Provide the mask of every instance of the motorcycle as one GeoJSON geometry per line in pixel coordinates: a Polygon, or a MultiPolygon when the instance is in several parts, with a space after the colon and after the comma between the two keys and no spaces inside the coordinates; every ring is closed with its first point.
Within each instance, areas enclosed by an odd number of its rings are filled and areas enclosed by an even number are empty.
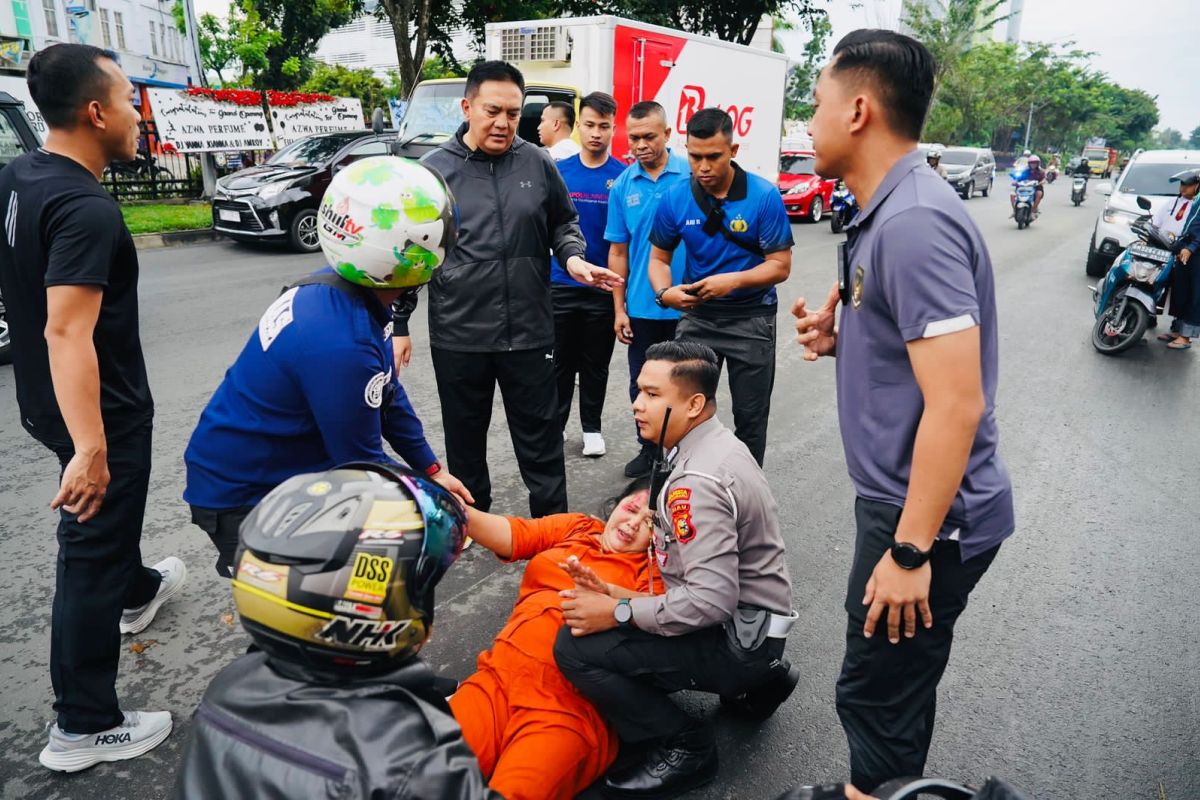
{"type": "Polygon", "coordinates": [[[1079,206],[1086,197],[1087,179],[1087,175],[1074,175],[1072,184],[1071,200],[1075,206],[1079,206]]]}
{"type": "Polygon", "coordinates": [[[1015,197],[1014,216],[1019,230],[1027,227],[1032,223],[1034,216],[1033,209],[1038,182],[1033,180],[1019,180],[1015,187],[1015,197]]]}
{"type": "Polygon", "coordinates": [[[11,335],[7,317],[6,308],[4,304],[2,296],[0,296],[0,365],[6,364],[10,363],[12,357],[11,352],[11,335]]]}
{"type": "Polygon", "coordinates": [[[841,232],[849,223],[859,209],[855,198],[843,181],[839,181],[831,197],[831,210],[830,223],[832,233],[836,234],[841,232]]]}
{"type": "Polygon", "coordinates": [[[1047,183],[1054,183],[1058,176],[1059,170],[1057,166],[1051,165],[1046,171],[1046,179],[1047,183]]]}
{"type": "MultiPolygon", "coordinates": [[[[1096,320],[1092,332],[1092,344],[1097,351],[1106,355],[1118,354],[1128,349],[1141,340],[1152,319],[1163,312],[1175,258],[1171,236],[1150,222],[1150,215],[1139,216],[1130,229],[1138,238],[1119,255],[1104,279],[1090,289],[1096,298],[1095,314],[1096,320]]],[[[1139,208],[1148,212],[1151,207],[1150,201],[1140,195],[1136,201],[1139,208]]]]}

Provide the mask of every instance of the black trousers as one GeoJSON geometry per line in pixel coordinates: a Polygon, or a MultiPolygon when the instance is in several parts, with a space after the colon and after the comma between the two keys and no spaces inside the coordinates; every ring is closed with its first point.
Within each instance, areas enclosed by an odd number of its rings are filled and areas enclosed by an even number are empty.
{"type": "Polygon", "coordinates": [[[234,560],[239,542],[239,533],[241,524],[252,511],[254,507],[241,507],[225,509],[210,509],[190,505],[192,522],[206,532],[217,548],[218,556],[215,567],[218,574],[224,578],[232,578],[234,560]]]}
{"type": "Polygon", "coordinates": [[[465,352],[432,347],[431,352],[441,407],[448,469],[465,484],[476,500],[475,507],[486,512],[492,504],[491,482],[487,459],[487,436],[490,425],[495,387],[499,385],[519,470],[528,490],[531,516],[538,517],[567,511],[567,495],[562,433],[559,424],[553,357],[550,348],[505,352],[465,352]]]}
{"type": "Polygon", "coordinates": [[[564,676],[614,725],[623,742],[634,743],[674,735],[692,722],[692,718],[670,700],[669,693],[686,689],[725,694],[737,694],[762,681],[772,663],[783,656],[784,639],[768,639],[756,650],[747,652],[729,643],[723,626],[716,626],[685,635],[673,637],[658,636],[634,628],[618,629],[576,638],[565,625],[560,630],[554,646],[555,659],[564,676]]]}
{"type": "Polygon", "coordinates": [[[930,605],[935,625],[929,630],[920,625],[915,636],[890,645],[882,620],[871,640],[862,635],[868,607],[861,604],[867,581],[884,552],[892,546],[901,508],[860,498],[856,502],[857,540],[845,604],[848,615],[845,656],[836,691],[836,707],[849,744],[852,783],[865,792],[894,777],[922,776],[933,732],[937,687],[949,660],[955,622],[967,606],[968,596],[996,557],[998,546],[962,563],[958,542],[943,540],[936,541],[931,562],[930,605]]]}
{"type": "MultiPolygon", "coordinates": [[[[161,574],[142,565],[140,543],[151,465],[152,424],[108,443],[108,463],[111,479],[99,514],[82,524],[75,515],[60,508],[55,594],[52,609],[50,665],[58,727],[69,733],[94,733],[119,725],[123,719],[115,690],[120,648],[119,624],[123,609],[140,607],[153,599],[161,582],[161,574]]],[[[63,471],[74,455],[73,447],[50,447],[58,457],[63,471]]]]}
{"type": "Polygon", "coordinates": [[[774,315],[737,319],[711,319],[687,313],[680,322],[676,334],[678,339],[702,342],[715,351],[722,365],[727,366],[735,434],[748,448],[760,466],[764,463],[770,407],[775,375],[776,320],[774,315]]]}
{"type": "MultiPolygon", "coordinates": [[[[646,350],[653,345],[661,342],[674,340],[679,320],[672,319],[664,320],[636,318],[630,317],[630,323],[633,339],[628,348],[628,359],[630,375],[629,390],[631,404],[636,399],[638,392],[637,381],[645,361],[646,350]]],[[[641,445],[646,446],[653,444],[646,441],[639,436],[638,440],[641,445]]]]}
{"type": "Polygon", "coordinates": [[[601,433],[601,423],[609,372],[609,366],[615,344],[614,311],[610,299],[605,302],[593,308],[580,308],[554,309],[555,337],[554,364],[557,387],[560,431],[565,430],[568,423],[574,390],[575,376],[579,376],[579,412],[583,432],[601,433]]]}

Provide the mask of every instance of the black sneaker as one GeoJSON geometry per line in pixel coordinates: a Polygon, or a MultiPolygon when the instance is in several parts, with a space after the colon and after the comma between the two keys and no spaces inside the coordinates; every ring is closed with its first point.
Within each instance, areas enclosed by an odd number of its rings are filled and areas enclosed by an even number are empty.
{"type": "Polygon", "coordinates": [[[624,471],[625,476],[631,478],[641,477],[649,474],[652,470],[654,455],[654,448],[650,446],[644,445],[638,454],[630,461],[626,465],[624,471]]]}

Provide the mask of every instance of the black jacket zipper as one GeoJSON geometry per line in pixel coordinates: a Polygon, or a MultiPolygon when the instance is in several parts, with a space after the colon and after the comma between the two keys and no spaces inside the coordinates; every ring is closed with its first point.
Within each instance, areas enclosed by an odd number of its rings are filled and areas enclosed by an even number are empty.
{"type": "Polygon", "coordinates": [[[202,703],[197,709],[195,716],[229,736],[243,743],[267,753],[286,763],[313,773],[339,784],[344,784],[348,770],[341,765],[287,744],[273,740],[251,729],[242,727],[225,715],[214,710],[202,703]]]}
{"type": "Polygon", "coordinates": [[[506,349],[511,351],[513,338],[512,333],[512,313],[510,301],[510,286],[507,253],[507,242],[503,211],[503,203],[500,192],[500,188],[495,173],[495,160],[491,159],[489,163],[495,198],[503,253],[502,262],[505,286],[504,297],[507,338],[506,349]]]}

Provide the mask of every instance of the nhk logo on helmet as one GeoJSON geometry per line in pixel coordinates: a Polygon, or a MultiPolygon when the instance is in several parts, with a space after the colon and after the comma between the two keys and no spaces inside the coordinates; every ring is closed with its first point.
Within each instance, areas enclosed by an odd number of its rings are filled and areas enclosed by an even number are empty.
{"type": "Polygon", "coordinates": [[[411,620],[370,621],[339,616],[335,616],[316,634],[316,638],[337,645],[360,648],[371,651],[387,651],[395,648],[400,634],[410,626],[411,620]]]}
{"type": "Polygon", "coordinates": [[[356,223],[349,213],[349,201],[346,197],[335,203],[332,198],[328,198],[320,207],[321,223],[326,234],[337,241],[352,247],[361,243],[364,226],[356,223]]]}

